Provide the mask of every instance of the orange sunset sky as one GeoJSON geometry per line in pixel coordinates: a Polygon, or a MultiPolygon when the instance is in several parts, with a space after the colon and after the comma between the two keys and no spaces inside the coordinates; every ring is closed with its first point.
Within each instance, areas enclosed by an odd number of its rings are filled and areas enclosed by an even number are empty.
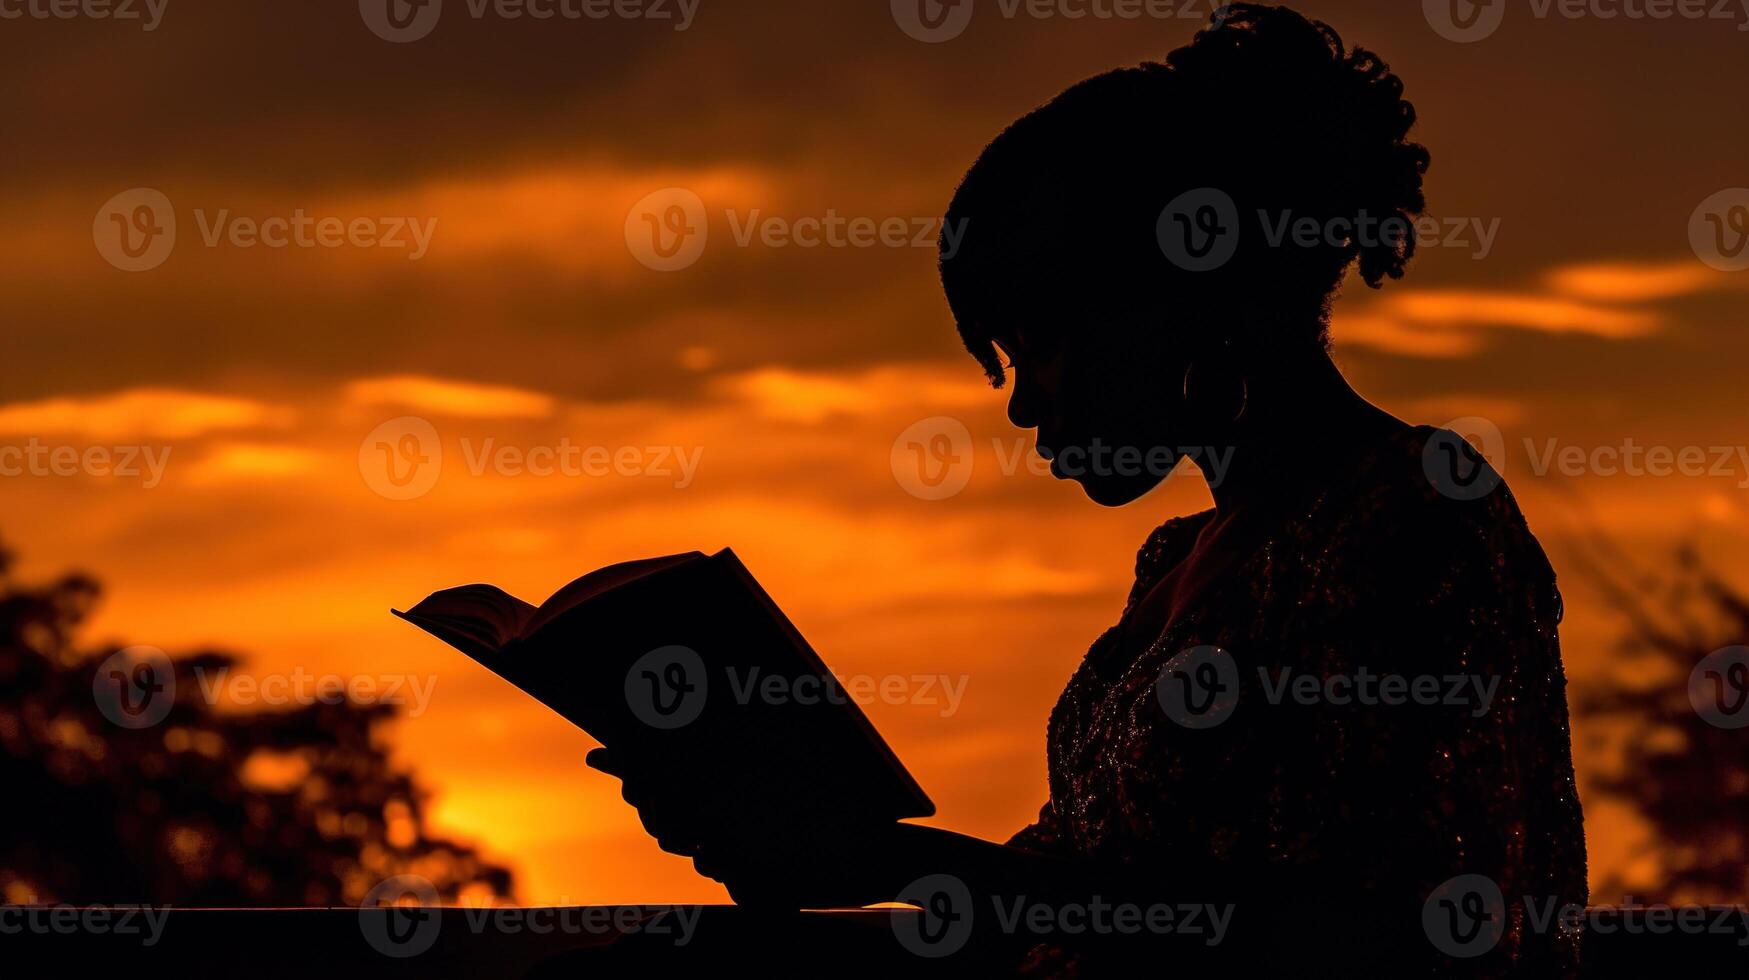
{"type": "MultiPolygon", "coordinates": [[[[1037,17],[981,0],[958,38],[927,44],[902,31],[886,0],[702,0],[683,31],[674,19],[511,19],[452,0],[428,37],[395,44],[372,33],[356,4],[170,0],[156,26],[92,19],[0,20],[7,181],[1,187],[0,446],[144,446],[166,456],[157,475],[18,473],[0,477],[0,532],[28,580],[76,566],[102,579],[108,595],[87,640],[239,650],[253,673],[415,678],[431,695],[390,730],[397,754],[434,790],[433,823],[514,867],[521,903],[725,900],[723,892],[644,837],[613,781],[581,765],[592,740],[463,657],[388,615],[439,588],[485,580],[536,602],[586,569],[627,558],[732,545],[841,677],[944,676],[964,690],[959,703],[875,703],[865,709],[939,806],[938,825],[1000,839],[1028,821],[1044,798],[1046,713],[1087,645],[1120,611],[1137,545],[1160,520],[1208,506],[1200,478],[1183,474],[1128,509],[1097,509],[1074,487],[1008,464],[1031,448],[957,342],[926,248],[741,245],[735,230],[756,217],[934,220],[980,147],[1010,120],[1088,74],[1162,55],[1190,38],[1196,18],[1037,17]],[[313,218],[411,218],[431,231],[427,248],[248,246],[208,228],[300,213],[313,218]],[[919,499],[896,478],[894,443],[913,423],[943,416],[963,422],[972,454],[968,485],[946,500],[919,499]],[[705,204],[709,234],[694,264],[654,271],[627,246],[634,205],[663,188],[686,188],[705,204]],[[105,259],[100,208],[135,187],[158,190],[174,207],[178,237],[162,265],[131,273],[105,259]],[[428,493],[401,501],[374,491],[366,437],[402,416],[428,421],[444,452],[428,493]],[[618,472],[544,475],[475,465],[485,443],[518,451],[570,445],[636,453],[618,472]]],[[[1690,220],[1709,197],[1749,183],[1739,95],[1749,86],[1748,21],[1541,16],[1515,2],[1492,37],[1458,44],[1433,29],[1420,3],[1305,2],[1297,6],[1385,57],[1404,79],[1433,158],[1427,198],[1445,237],[1381,292],[1350,285],[1333,318],[1339,362],[1363,393],[1413,423],[1483,416],[1504,433],[1506,471],[1567,592],[1564,650],[1574,688],[1609,678],[1620,620],[1570,567],[1588,513],[1646,568],[1692,540],[1735,581],[1749,580],[1749,452],[1707,476],[1538,472],[1534,447],[1734,447],[1743,443],[1749,275],[1708,266],[1690,245],[1690,220]]],[[[1655,881],[1646,825],[1623,803],[1585,796],[1593,880],[1655,881]]],[[[1574,723],[1582,794],[1625,732],[1574,723]]]]}

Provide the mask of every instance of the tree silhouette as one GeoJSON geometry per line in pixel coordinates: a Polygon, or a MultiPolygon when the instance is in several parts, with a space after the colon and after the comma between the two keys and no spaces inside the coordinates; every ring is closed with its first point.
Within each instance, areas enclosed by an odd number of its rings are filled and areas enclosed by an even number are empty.
{"type": "MultiPolygon", "coordinates": [[[[1749,599],[1731,587],[1689,547],[1682,547],[1669,571],[1624,584],[1604,567],[1627,567],[1626,561],[1582,562],[1588,577],[1597,582],[1628,624],[1620,645],[1624,679],[1576,697],[1576,710],[1589,716],[1621,719],[1635,726],[1618,773],[1596,781],[1600,791],[1632,802],[1656,828],[1653,846],[1664,876],[1651,901],[1742,902],[1749,877],[1749,727],[1729,727],[1743,719],[1708,717],[1691,701],[1690,687],[1697,665],[1717,651],[1749,641],[1749,599]]],[[[1621,888],[1620,881],[1605,884],[1611,891],[1621,888]]]]}
{"type": "Polygon", "coordinates": [[[79,650],[73,639],[101,593],[96,580],[75,573],[39,589],[12,580],[12,555],[0,548],[0,782],[8,802],[0,826],[0,897],[8,902],[137,903],[183,906],[319,906],[358,904],[379,881],[399,873],[424,877],[444,902],[508,899],[512,876],[462,845],[429,836],[424,825],[424,794],[410,774],[391,766],[378,729],[395,709],[343,700],[287,710],[218,710],[204,699],[195,671],[213,672],[239,663],[235,656],[209,650],[172,660],[174,696],[161,722],[131,729],[110,720],[94,694],[100,668],[117,649],[79,650]]]}

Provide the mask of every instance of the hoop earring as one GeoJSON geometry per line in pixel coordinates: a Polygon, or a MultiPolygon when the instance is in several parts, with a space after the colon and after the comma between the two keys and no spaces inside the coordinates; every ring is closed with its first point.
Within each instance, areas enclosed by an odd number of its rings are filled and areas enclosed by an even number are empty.
{"type": "MultiPolygon", "coordinates": [[[[1235,424],[1242,419],[1248,407],[1249,392],[1248,383],[1242,375],[1235,375],[1233,379],[1237,382],[1239,389],[1238,405],[1228,420],[1228,424],[1235,424]]],[[[1193,360],[1187,365],[1182,382],[1181,397],[1183,404],[1188,408],[1192,405],[1191,380],[1199,362],[1193,360]]]]}

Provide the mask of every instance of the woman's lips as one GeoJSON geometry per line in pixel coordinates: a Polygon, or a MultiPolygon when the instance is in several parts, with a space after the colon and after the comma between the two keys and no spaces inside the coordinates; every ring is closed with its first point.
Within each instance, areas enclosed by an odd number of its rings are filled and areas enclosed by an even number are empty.
{"type": "Polygon", "coordinates": [[[1049,461],[1049,470],[1053,477],[1059,479],[1070,479],[1070,475],[1063,470],[1063,456],[1059,448],[1063,444],[1061,440],[1053,437],[1048,439],[1042,435],[1036,440],[1035,451],[1040,457],[1049,461]]]}

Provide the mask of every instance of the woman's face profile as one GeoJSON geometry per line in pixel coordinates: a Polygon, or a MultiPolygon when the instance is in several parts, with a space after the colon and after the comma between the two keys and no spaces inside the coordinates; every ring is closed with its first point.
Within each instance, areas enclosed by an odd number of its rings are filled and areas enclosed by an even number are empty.
{"type": "Polygon", "coordinates": [[[996,341],[1007,363],[1012,386],[1007,411],[1012,425],[1037,431],[1036,452],[1049,462],[1053,477],[1077,482],[1091,500],[1105,506],[1120,506],[1135,501],[1160,483],[1184,455],[1174,434],[1183,421],[1175,393],[1173,355],[1139,339],[1147,333],[1139,325],[1109,322],[1083,328],[1015,329],[996,341]]]}

